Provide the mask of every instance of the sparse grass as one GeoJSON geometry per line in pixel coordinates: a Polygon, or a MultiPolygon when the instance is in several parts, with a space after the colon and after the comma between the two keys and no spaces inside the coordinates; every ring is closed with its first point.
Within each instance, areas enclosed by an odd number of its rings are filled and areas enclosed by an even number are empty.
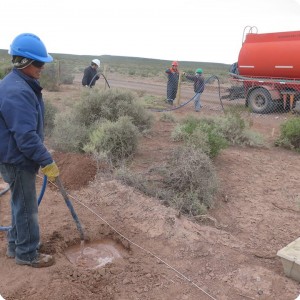
{"type": "Polygon", "coordinates": [[[165,102],[165,98],[161,96],[156,96],[147,94],[143,94],[140,99],[144,104],[145,109],[146,108],[155,109],[161,110],[159,109],[164,109],[166,104],[165,102]]]}
{"type": "Polygon", "coordinates": [[[174,123],[176,122],[176,118],[173,114],[164,112],[165,113],[161,113],[160,118],[159,117],[160,121],[165,122],[169,122],[174,123]]]}

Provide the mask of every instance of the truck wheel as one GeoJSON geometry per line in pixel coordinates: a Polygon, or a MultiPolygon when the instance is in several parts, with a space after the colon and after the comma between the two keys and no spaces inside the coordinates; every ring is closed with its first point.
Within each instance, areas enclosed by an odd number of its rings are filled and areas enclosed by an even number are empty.
{"type": "Polygon", "coordinates": [[[274,103],[272,100],[270,93],[264,88],[257,88],[250,93],[248,97],[248,105],[252,112],[257,113],[265,114],[274,111],[274,103]]]}

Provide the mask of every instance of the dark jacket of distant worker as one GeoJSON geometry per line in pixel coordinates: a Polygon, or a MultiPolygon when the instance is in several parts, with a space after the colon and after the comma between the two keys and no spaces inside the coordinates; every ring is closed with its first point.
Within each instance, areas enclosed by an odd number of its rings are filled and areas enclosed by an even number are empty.
{"type": "Polygon", "coordinates": [[[173,102],[176,98],[178,86],[179,76],[178,66],[178,62],[176,61],[175,60],[172,64],[172,67],[167,69],[165,72],[166,73],[168,77],[167,88],[167,102],[172,105],[173,105],[173,102]]]}
{"type": "Polygon", "coordinates": [[[204,71],[200,68],[199,68],[195,71],[195,75],[190,75],[183,73],[187,79],[193,81],[194,83],[194,92],[196,93],[194,97],[194,101],[195,111],[200,111],[201,107],[200,96],[204,90],[205,86],[204,78],[202,74],[203,72],[204,71]]]}
{"type": "Polygon", "coordinates": [[[12,57],[13,69],[0,83],[0,172],[4,181],[8,183],[11,191],[11,226],[7,234],[8,245],[6,254],[7,258],[14,258],[17,264],[35,267],[48,267],[54,263],[54,258],[50,255],[39,253],[40,238],[38,216],[38,203],[36,195],[36,175],[40,167],[42,172],[49,180],[54,181],[59,175],[58,167],[43,143],[44,137],[43,129],[44,123],[44,104],[42,94],[42,88],[38,81],[44,68],[44,64],[53,61],[52,56],[48,54],[44,44],[36,35],[29,33],[24,33],[17,36],[13,41],[10,47],[9,53],[12,57]]]}
{"type": "Polygon", "coordinates": [[[93,59],[91,63],[91,65],[86,68],[85,67],[84,74],[82,80],[82,85],[86,87],[90,87],[90,88],[94,86],[96,82],[100,77],[101,76],[97,75],[97,70],[100,66],[100,60],[98,59],[93,59]]]}

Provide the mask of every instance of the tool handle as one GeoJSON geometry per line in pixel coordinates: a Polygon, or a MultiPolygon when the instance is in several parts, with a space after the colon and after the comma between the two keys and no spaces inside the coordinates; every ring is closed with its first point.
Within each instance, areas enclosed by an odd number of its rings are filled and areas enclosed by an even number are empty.
{"type": "Polygon", "coordinates": [[[56,183],[69,209],[76,224],[78,230],[80,234],[80,238],[81,240],[85,240],[83,229],[76,213],[73,207],[71,202],[68,197],[66,190],[65,190],[61,181],[59,177],[56,177],[56,183]]]}

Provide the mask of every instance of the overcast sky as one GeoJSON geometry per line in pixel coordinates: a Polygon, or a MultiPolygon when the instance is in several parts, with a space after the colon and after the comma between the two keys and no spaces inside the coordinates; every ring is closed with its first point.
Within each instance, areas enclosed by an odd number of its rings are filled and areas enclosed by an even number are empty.
{"type": "Polygon", "coordinates": [[[63,0],[59,2],[54,1],[30,0],[20,0],[1,3],[0,16],[0,49],[8,49],[15,36],[24,32],[30,32],[36,34],[42,39],[50,53],[60,53],[86,55],[114,55],[153,58],[171,60],[231,63],[236,61],[242,44],[243,33],[245,26],[256,26],[259,33],[290,31],[300,30],[300,0],[153,0],[149,1],[135,0],[87,0],[77,1],[63,0]]]}

